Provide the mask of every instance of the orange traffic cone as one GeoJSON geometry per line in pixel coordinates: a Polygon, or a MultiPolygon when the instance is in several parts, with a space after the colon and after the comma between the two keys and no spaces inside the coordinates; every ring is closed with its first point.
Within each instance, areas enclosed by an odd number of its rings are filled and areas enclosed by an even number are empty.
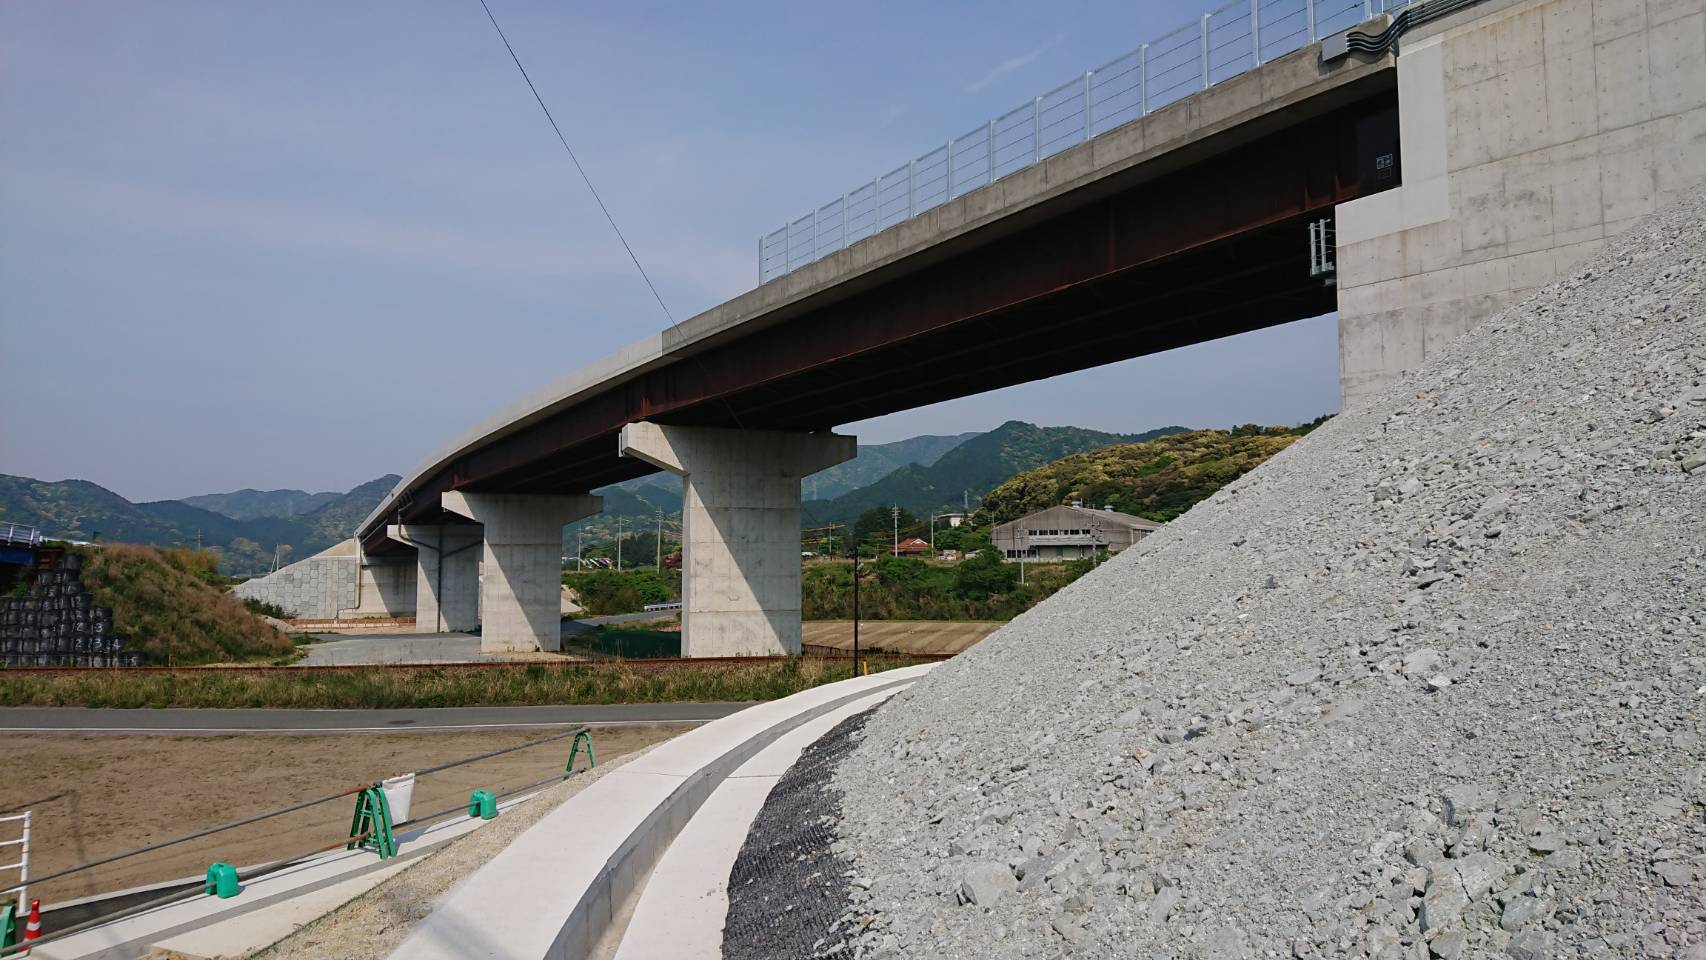
{"type": "Polygon", "coordinates": [[[21,956],[28,956],[30,942],[40,938],[42,930],[40,905],[39,898],[31,901],[30,909],[26,926],[23,935],[23,939],[25,948],[21,956]]]}

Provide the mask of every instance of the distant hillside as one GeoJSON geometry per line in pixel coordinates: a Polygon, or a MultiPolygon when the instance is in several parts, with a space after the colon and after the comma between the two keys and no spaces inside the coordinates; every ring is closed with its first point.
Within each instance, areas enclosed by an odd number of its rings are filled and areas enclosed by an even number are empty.
{"type": "Polygon", "coordinates": [[[105,488],[82,479],[51,482],[0,474],[0,520],[36,526],[50,537],[84,541],[123,542],[165,547],[201,545],[221,555],[221,570],[228,575],[246,575],[266,572],[278,546],[287,546],[290,558],[303,558],[351,535],[356,524],[368,514],[399,478],[393,475],[374,480],[323,503],[311,511],[295,516],[259,516],[241,520],[179,500],[133,503],[105,488]]]}
{"type": "Polygon", "coordinates": [[[834,498],[805,503],[803,513],[807,525],[835,522],[849,523],[871,507],[898,505],[920,515],[968,503],[974,506],[985,493],[1013,475],[1074,453],[1122,443],[1138,442],[1186,430],[1182,427],[1167,427],[1131,435],[1108,433],[1073,427],[1041,427],[1019,421],[1012,421],[957,445],[928,466],[914,464],[901,467],[873,483],[834,498]]]}
{"type": "Polygon", "coordinates": [[[344,495],[334,491],[310,493],[301,490],[285,489],[263,491],[249,488],[232,492],[183,497],[180,502],[240,520],[262,517],[290,517],[307,513],[344,495]]]}
{"type": "Polygon", "coordinates": [[[354,535],[356,526],[372,512],[401,479],[400,475],[389,474],[364,483],[309,512],[294,519],[304,528],[309,539],[327,546],[354,535]]]}
{"type": "Polygon", "coordinates": [[[1250,425],[1230,430],[1203,430],[1178,433],[1141,443],[1123,444],[1070,456],[1018,474],[995,488],[984,499],[980,516],[1000,524],[1047,507],[1078,501],[1163,522],[1173,519],[1288,446],[1323,422],[1319,420],[1297,427],[1261,427],[1250,425]]]}
{"type": "MultiPolygon", "coordinates": [[[[839,496],[882,477],[898,468],[912,464],[932,465],[948,452],[980,434],[972,432],[947,436],[926,435],[883,444],[862,445],[855,459],[816,474],[802,481],[802,496],[807,499],[839,496]]],[[[618,516],[630,520],[655,517],[660,510],[668,519],[679,519],[682,506],[682,480],[672,474],[660,472],[591,491],[605,499],[603,513],[565,527],[565,552],[573,552],[578,532],[590,540],[608,539],[616,533],[618,516]]]]}
{"type": "Polygon", "coordinates": [[[978,431],[947,436],[925,435],[883,444],[860,445],[857,456],[852,460],[812,475],[804,480],[803,495],[807,500],[832,499],[880,480],[897,469],[910,465],[931,466],[952,450],[981,435],[978,431]]]}

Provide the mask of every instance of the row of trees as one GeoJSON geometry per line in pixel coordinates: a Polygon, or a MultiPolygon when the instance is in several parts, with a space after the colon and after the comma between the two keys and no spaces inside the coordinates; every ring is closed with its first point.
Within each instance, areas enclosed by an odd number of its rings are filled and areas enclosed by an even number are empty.
{"type": "MultiPolygon", "coordinates": [[[[852,526],[851,535],[860,546],[861,557],[891,556],[894,544],[914,538],[932,542],[938,551],[955,550],[969,554],[989,545],[989,527],[973,528],[964,524],[956,528],[939,519],[933,526],[928,518],[921,518],[904,508],[880,507],[863,511],[852,526]]],[[[801,540],[804,548],[829,557],[846,556],[848,530],[841,524],[807,531],[801,540]]]]}
{"type": "MultiPolygon", "coordinates": [[[[1064,564],[1032,564],[1022,584],[1019,565],[1003,563],[993,550],[981,550],[952,566],[932,564],[912,557],[883,556],[860,570],[860,617],[879,620],[1009,620],[1092,569],[1098,561],[1087,559],[1064,564]]],[[[809,567],[802,578],[802,610],[806,620],[845,619],[852,617],[852,564],[840,563],[809,567]]]]}

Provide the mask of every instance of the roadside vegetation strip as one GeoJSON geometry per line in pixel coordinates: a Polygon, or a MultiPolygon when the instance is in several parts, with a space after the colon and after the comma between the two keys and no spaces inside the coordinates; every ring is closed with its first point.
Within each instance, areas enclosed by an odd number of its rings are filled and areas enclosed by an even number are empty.
{"type": "MultiPolygon", "coordinates": [[[[704,665],[688,661],[653,663],[596,662],[560,665],[524,664],[501,669],[472,670],[438,667],[365,667],[331,671],[287,670],[87,671],[44,673],[0,671],[0,706],[73,706],[99,708],[189,707],[202,708],[346,708],[363,709],[518,705],[651,703],[771,700],[852,676],[852,662],[845,658],[796,657],[704,665]]],[[[872,672],[914,665],[937,658],[873,657],[866,660],[872,672]]]]}

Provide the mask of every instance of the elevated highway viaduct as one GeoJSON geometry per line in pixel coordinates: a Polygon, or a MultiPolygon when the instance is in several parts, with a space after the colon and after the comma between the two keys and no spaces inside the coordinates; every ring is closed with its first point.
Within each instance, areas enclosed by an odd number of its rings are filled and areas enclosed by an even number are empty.
{"type": "Polygon", "coordinates": [[[695,656],[798,652],[800,643],[798,533],[801,477],[854,456],[855,440],[831,432],[836,425],[1338,310],[1342,393],[1349,406],[1417,364],[1444,340],[1555,277],[1706,171],[1706,0],[1430,0],[1254,67],[877,231],[568,376],[473,428],[415,467],[357,531],[364,555],[417,553],[417,623],[459,629],[481,622],[487,649],[556,648],[561,525],[600,510],[590,489],[662,469],[684,476],[684,653],[695,656]],[[1336,233],[1337,249],[1311,249],[1315,223],[1336,233]],[[1337,276],[1310,269],[1330,253],[1337,276]]]}

